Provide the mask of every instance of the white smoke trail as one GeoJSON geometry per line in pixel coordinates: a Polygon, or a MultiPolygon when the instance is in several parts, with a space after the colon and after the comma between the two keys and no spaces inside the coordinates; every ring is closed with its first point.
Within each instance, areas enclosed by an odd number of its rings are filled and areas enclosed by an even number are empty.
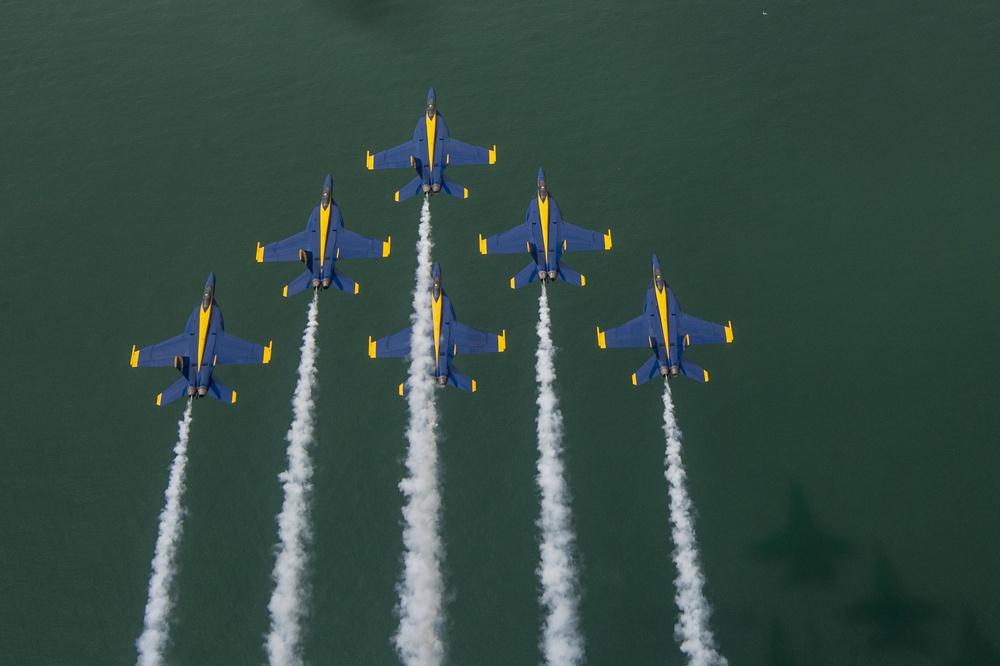
{"type": "Polygon", "coordinates": [[[717,652],[713,635],[708,625],[711,610],[703,592],[705,579],[701,571],[692,515],[692,504],[685,487],[686,474],[681,458],[681,433],[676,424],[669,382],[665,381],[664,398],[664,432],[666,437],[665,476],[669,484],[672,536],[675,547],[673,557],[677,570],[675,601],[681,613],[675,626],[675,637],[680,643],[681,651],[688,655],[689,663],[694,666],[726,666],[729,662],[717,652]]]}
{"type": "Polygon", "coordinates": [[[444,657],[443,624],[443,585],[441,565],[444,554],[439,529],[441,501],[437,474],[436,411],[434,395],[434,368],[431,303],[431,220],[428,197],[425,197],[421,213],[413,306],[408,402],[410,417],[407,431],[408,447],[406,465],[409,475],[398,484],[408,501],[402,511],[404,518],[403,540],[405,549],[403,578],[398,585],[400,625],[394,638],[398,655],[407,665],[434,666],[441,663],[444,657]]]}
{"type": "Polygon", "coordinates": [[[555,351],[551,337],[551,321],[545,286],[543,282],[539,305],[539,321],[537,327],[539,342],[536,358],[536,377],[538,385],[538,414],[537,427],[539,456],[536,482],[542,495],[540,516],[537,523],[541,531],[541,561],[537,571],[542,584],[541,600],[547,611],[541,647],[549,665],[570,665],[582,663],[584,655],[584,643],[578,627],[579,595],[577,589],[577,574],[573,556],[575,537],[570,522],[569,494],[565,484],[563,463],[561,459],[563,427],[562,418],[553,384],[555,377],[554,357],[555,351]]]}
{"type": "Polygon", "coordinates": [[[185,488],[184,480],[193,403],[189,398],[183,417],[178,423],[178,440],[174,448],[175,457],[171,467],[168,484],[165,494],[166,503],[160,514],[157,542],[155,548],[144,619],[144,629],[136,644],[138,651],[137,663],[143,666],[154,666],[163,663],[165,650],[168,640],[170,613],[172,609],[171,586],[176,570],[176,549],[182,533],[184,508],[181,502],[185,488]]]}
{"type": "Polygon", "coordinates": [[[303,664],[301,640],[302,621],[307,612],[309,589],[304,577],[309,561],[308,547],[311,537],[311,523],[309,507],[313,469],[309,449],[314,440],[314,404],[313,391],[316,386],[317,331],[318,327],[318,292],[316,292],[309,308],[303,338],[297,384],[292,401],[293,409],[293,421],[286,436],[288,468],[278,476],[283,485],[284,497],[281,511],[277,519],[280,544],[272,574],[275,585],[268,607],[270,614],[270,630],[265,644],[270,664],[286,666],[303,664]]]}

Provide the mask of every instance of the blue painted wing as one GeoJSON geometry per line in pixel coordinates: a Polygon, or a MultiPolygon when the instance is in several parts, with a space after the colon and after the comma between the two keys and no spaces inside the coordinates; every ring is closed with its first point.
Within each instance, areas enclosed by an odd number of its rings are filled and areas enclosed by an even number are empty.
{"type": "Polygon", "coordinates": [[[498,254],[528,252],[528,244],[532,239],[532,235],[527,226],[522,224],[508,231],[490,237],[485,239],[480,238],[480,252],[483,254],[498,254]]]}
{"type": "Polygon", "coordinates": [[[389,256],[389,243],[359,235],[341,227],[337,235],[338,258],[368,258],[389,256]]]}
{"type": "Polygon", "coordinates": [[[305,250],[310,253],[315,240],[315,235],[307,230],[286,239],[264,246],[262,252],[258,252],[258,261],[268,262],[277,261],[299,261],[299,250],[305,250]]]}
{"type": "Polygon", "coordinates": [[[449,368],[449,373],[447,383],[471,394],[477,390],[476,381],[471,379],[459,370],[453,364],[449,368]]]}
{"type": "Polygon", "coordinates": [[[598,344],[603,348],[650,347],[650,341],[648,332],[647,315],[643,314],[629,322],[602,332],[598,328],[598,344]]]}
{"type": "Polygon", "coordinates": [[[732,333],[729,327],[705,321],[683,313],[677,315],[677,335],[678,341],[682,341],[688,335],[688,345],[703,344],[724,343],[732,341],[732,333]]]}
{"type": "Polygon", "coordinates": [[[611,248],[611,239],[610,230],[605,234],[584,229],[563,221],[558,226],[560,238],[565,242],[565,251],[596,250],[605,250],[611,248]]]}
{"type": "Polygon", "coordinates": [[[252,364],[269,363],[271,354],[271,344],[266,347],[243,340],[224,331],[218,331],[215,353],[215,365],[244,364],[252,364]]]}
{"type": "Polygon", "coordinates": [[[410,343],[412,331],[412,327],[392,335],[381,338],[376,341],[372,341],[369,337],[369,357],[374,358],[403,357],[410,353],[410,343]]]}
{"type": "Polygon", "coordinates": [[[445,145],[446,159],[447,166],[455,166],[485,164],[494,164],[496,160],[495,146],[492,150],[477,146],[470,145],[453,138],[448,137],[446,147],[445,145]]]}
{"type": "Polygon", "coordinates": [[[420,157],[421,153],[413,140],[411,140],[393,148],[371,155],[368,159],[368,169],[375,169],[406,168],[411,168],[411,157],[415,156],[420,157]]]}
{"type": "Polygon", "coordinates": [[[161,367],[174,366],[176,357],[186,358],[190,351],[190,344],[193,336],[187,333],[183,333],[179,335],[160,343],[142,349],[137,352],[133,352],[131,367],[161,367]]]}
{"type": "Polygon", "coordinates": [[[454,320],[451,324],[451,341],[455,344],[457,353],[461,354],[501,352],[505,350],[505,332],[499,335],[473,328],[454,320]]]}

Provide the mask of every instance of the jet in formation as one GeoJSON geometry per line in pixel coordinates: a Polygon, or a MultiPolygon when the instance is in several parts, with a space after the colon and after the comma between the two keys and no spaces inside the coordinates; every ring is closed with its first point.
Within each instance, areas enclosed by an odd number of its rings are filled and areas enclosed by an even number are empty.
{"type": "Polygon", "coordinates": [[[684,352],[688,346],[696,344],[729,343],[733,341],[732,324],[722,325],[705,321],[683,313],[673,292],[664,281],[658,259],[654,254],[652,260],[653,279],[645,298],[642,315],[622,325],[603,331],[597,328],[598,343],[601,348],[630,347],[652,347],[654,355],[632,376],[632,383],[638,386],[658,375],[675,377],[681,375],[703,382],[709,381],[709,373],[683,357],[684,352]]]}
{"type": "Polygon", "coordinates": [[[306,265],[306,271],[282,289],[284,297],[292,296],[311,287],[315,290],[326,289],[333,286],[347,293],[358,294],[359,286],[335,267],[337,259],[380,257],[388,257],[391,246],[391,237],[384,241],[368,238],[345,229],[341,212],[336,202],[332,197],[332,176],[326,175],[321,197],[308,220],[305,231],[283,240],[264,246],[257,242],[256,262],[287,261],[299,261],[306,265]]]}
{"type": "Polygon", "coordinates": [[[585,286],[586,277],[561,263],[561,256],[569,250],[610,250],[612,245],[611,230],[604,234],[586,230],[564,221],[558,205],[547,189],[544,171],[539,167],[536,196],[529,203],[524,224],[508,231],[485,239],[479,234],[479,246],[481,254],[507,254],[528,251],[533,261],[509,281],[511,288],[519,288],[537,279],[550,282],[559,279],[578,286],[585,286]]]}
{"type": "MultiPolygon", "coordinates": [[[[476,392],[476,382],[465,375],[452,365],[452,359],[458,354],[504,352],[506,345],[505,330],[499,335],[475,329],[458,322],[450,299],[443,290],[440,267],[436,262],[433,267],[432,310],[435,367],[434,376],[439,385],[444,386],[448,384],[468,392],[476,392]]],[[[374,341],[369,337],[368,350],[370,358],[401,357],[410,355],[412,326],[400,332],[374,341]]],[[[399,395],[405,395],[409,389],[405,383],[399,385],[399,395]]]]}
{"type": "Polygon", "coordinates": [[[192,312],[183,333],[165,341],[139,350],[133,345],[130,363],[132,367],[158,367],[175,366],[183,376],[157,396],[156,404],[161,406],[183,397],[204,397],[208,395],[227,403],[236,403],[237,393],[212,375],[216,365],[269,363],[273,346],[271,342],[265,347],[246,341],[225,332],[222,312],[214,297],[216,276],[211,272],[206,283],[202,299],[192,312]]]}
{"type": "Polygon", "coordinates": [[[402,201],[418,194],[437,193],[441,191],[461,199],[468,198],[468,190],[445,175],[444,171],[447,166],[494,164],[496,160],[496,146],[490,149],[469,145],[450,137],[449,130],[444,118],[437,109],[435,92],[432,87],[428,93],[426,110],[417,122],[412,140],[393,148],[374,154],[367,152],[366,159],[367,169],[414,168],[418,175],[395,194],[395,201],[402,201]]]}

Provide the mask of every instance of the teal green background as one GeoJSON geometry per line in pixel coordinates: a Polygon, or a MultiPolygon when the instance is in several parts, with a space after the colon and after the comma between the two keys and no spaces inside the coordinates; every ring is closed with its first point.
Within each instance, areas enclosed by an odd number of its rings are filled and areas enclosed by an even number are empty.
{"type": "Polygon", "coordinates": [[[392,202],[408,172],[364,170],[364,154],[406,141],[433,85],[454,137],[498,149],[497,165],[449,171],[471,191],[469,200],[432,199],[435,252],[460,319],[479,328],[508,331],[507,353],[459,358],[458,366],[480,384],[478,394],[438,393],[450,664],[527,664],[540,662],[534,376],[537,284],[513,293],[507,283],[528,257],[480,257],[476,239],[520,224],[540,165],[569,222],[614,233],[612,252],[567,254],[567,263],[587,275],[586,288],[554,284],[550,296],[582,594],[581,625],[590,664],[683,664],[676,641],[659,383],[634,388],[628,377],[648,356],[641,350],[598,350],[594,332],[639,314],[654,251],[686,312],[734,325],[735,344],[688,351],[713,380],[672,384],[716,638],[732,664],[1000,664],[1000,584],[997,327],[1000,84],[996,73],[1000,7],[987,1],[499,3],[293,0],[281,3],[5,1],[0,6],[0,372],[0,662],[7,664],[123,664],[135,661],[153,549],[181,406],[155,407],[153,397],[176,377],[168,370],[130,370],[127,352],[179,333],[211,270],[230,333],[255,341],[275,340],[269,367],[228,367],[219,375],[240,394],[235,407],[202,400],[194,408],[170,663],[261,664],[290,406],[308,297],[280,298],[296,267],[253,263],[254,247],[301,231],[329,171],[348,229],[394,241],[391,258],[341,264],[362,286],[359,296],[321,295],[312,592],[304,651],[309,663],[385,664],[397,661],[391,643],[400,561],[405,405],[395,393],[406,363],[367,359],[366,340],[407,326],[420,202],[392,202]]]}

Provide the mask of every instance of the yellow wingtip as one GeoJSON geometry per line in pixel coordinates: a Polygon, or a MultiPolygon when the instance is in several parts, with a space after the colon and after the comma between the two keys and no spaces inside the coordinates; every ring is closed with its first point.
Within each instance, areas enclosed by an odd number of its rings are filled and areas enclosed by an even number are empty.
{"type": "Polygon", "coordinates": [[[492,165],[496,163],[496,156],[497,150],[495,144],[494,146],[489,152],[489,164],[492,165]]]}
{"type": "Polygon", "coordinates": [[[637,386],[638,382],[637,381],[637,377],[635,373],[631,375],[632,384],[637,386]]]}
{"type": "Polygon", "coordinates": [[[355,295],[359,293],[360,287],[361,286],[357,283],[355,283],[354,288],[354,292],[353,292],[355,295]]]}
{"type": "Polygon", "coordinates": [[[605,333],[601,331],[599,327],[596,327],[597,333],[598,344],[600,348],[605,349],[606,347],[605,333]]]}
{"type": "Polygon", "coordinates": [[[510,285],[511,289],[515,289],[515,278],[511,278],[510,283],[510,285]]]}
{"type": "Polygon", "coordinates": [[[134,344],[132,348],[130,360],[130,364],[132,368],[138,367],[139,351],[134,344]]]}
{"type": "Polygon", "coordinates": [[[586,280],[585,276],[581,274],[581,286],[585,286],[586,284],[586,280]]]}
{"type": "Polygon", "coordinates": [[[401,396],[405,395],[404,394],[404,385],[405,384],[401,383],[398,388],[398,394],[401,396]]]}
{"type": "Polygon", "coordinates": [[[471,392],[476,392],[477,388],[477,384],[476,380],[472,380],[472,388],[471,392]]]}
{"type": "Polygon", "coordinates": [[[370,152],[366,150],[366,166],[368,170],[374,170],[374,156],[370,152]]]}
{"type": "Polygon", "coordinates": [[[468,190],[467,188],[463,188],[463,192],[464,194],[463,199],[467,199],[469,196],[468,190]]]}
{"type": "Polygon", "coordinates": [[[709,374],[707,370],[703,370],[704,375],[704,379],[705,383],[708,383],[709,381],[709,374]]]}
{"type": "Polygon", "coordinates": [[[398,190],[394,195],[394,199],[397,203],[398,202],[400,201],[399,194],[400,194],[398,190]]]}
{"type": "Polygon", "coordinates": [[[267,365],[270,361],[272,355],[273,341],[269,341],[269,343],[264,349],[263,355],[263,359],[262,363],[267,365]]]}
{"type": "Polygon", "coordinates": [[[159,395],[158,393],[156,400],[156,404],[157,406],[161,406],[162,393],[160,393],[159,395]]]}
{"type": "Polygon", "coordinates": [[[256,262],[261,263],[264,261],[264,248],[259,241],[257,242],[256,255],[255,253],[256,262]]]}
{"type": "Polygon", "coordinates": [[[234,390],[232,393],[231,404],[235,404],[237,401],[237,392],[234,390]]]}
{"type": "Polygon", "coordinates": [[[389,236],[383,244],[383,252],[382,257],[384,258],[389,256],[391,251],[391,236],[389,236]]]}
{"type": "Polygon", "coordinates": [[[377,351],[376,347],[377,347],[371,336],[368,336],[368,354],[370,358],[376,358],[377,351]]]}
{"type": "Polygon", "coordinates": [[[603,248],[606,250],[610,250],[612,247],[612,238],[611,231],[609,228],[607,232],[604,236],[605,247],[603,248]]]}
{"type": "Polygon", "coordinates": [[[283,289],[282,293],[283,297],[287,297],[288,295],[288,288],[286,285],[283,289]]]}
{"type": "Polygon", "coordinates": [[[498,339],[498,352],[503,353],[506,348],[506,333],[505,329],[504,329],[498,339]]]}
{"type": "Polygon", "coordinates": [[[734,337],[733,333],[731,319],[725,328],[726,338],[726,342],[729,343],[733,342],[734,337]]]}
{"type": "Polygon", "coordinates": [[[481,254],[486,255],[487,253],[487,245],[485,240],[482,236],[482,234],[479,234],[479,250],[481,254]]]}

